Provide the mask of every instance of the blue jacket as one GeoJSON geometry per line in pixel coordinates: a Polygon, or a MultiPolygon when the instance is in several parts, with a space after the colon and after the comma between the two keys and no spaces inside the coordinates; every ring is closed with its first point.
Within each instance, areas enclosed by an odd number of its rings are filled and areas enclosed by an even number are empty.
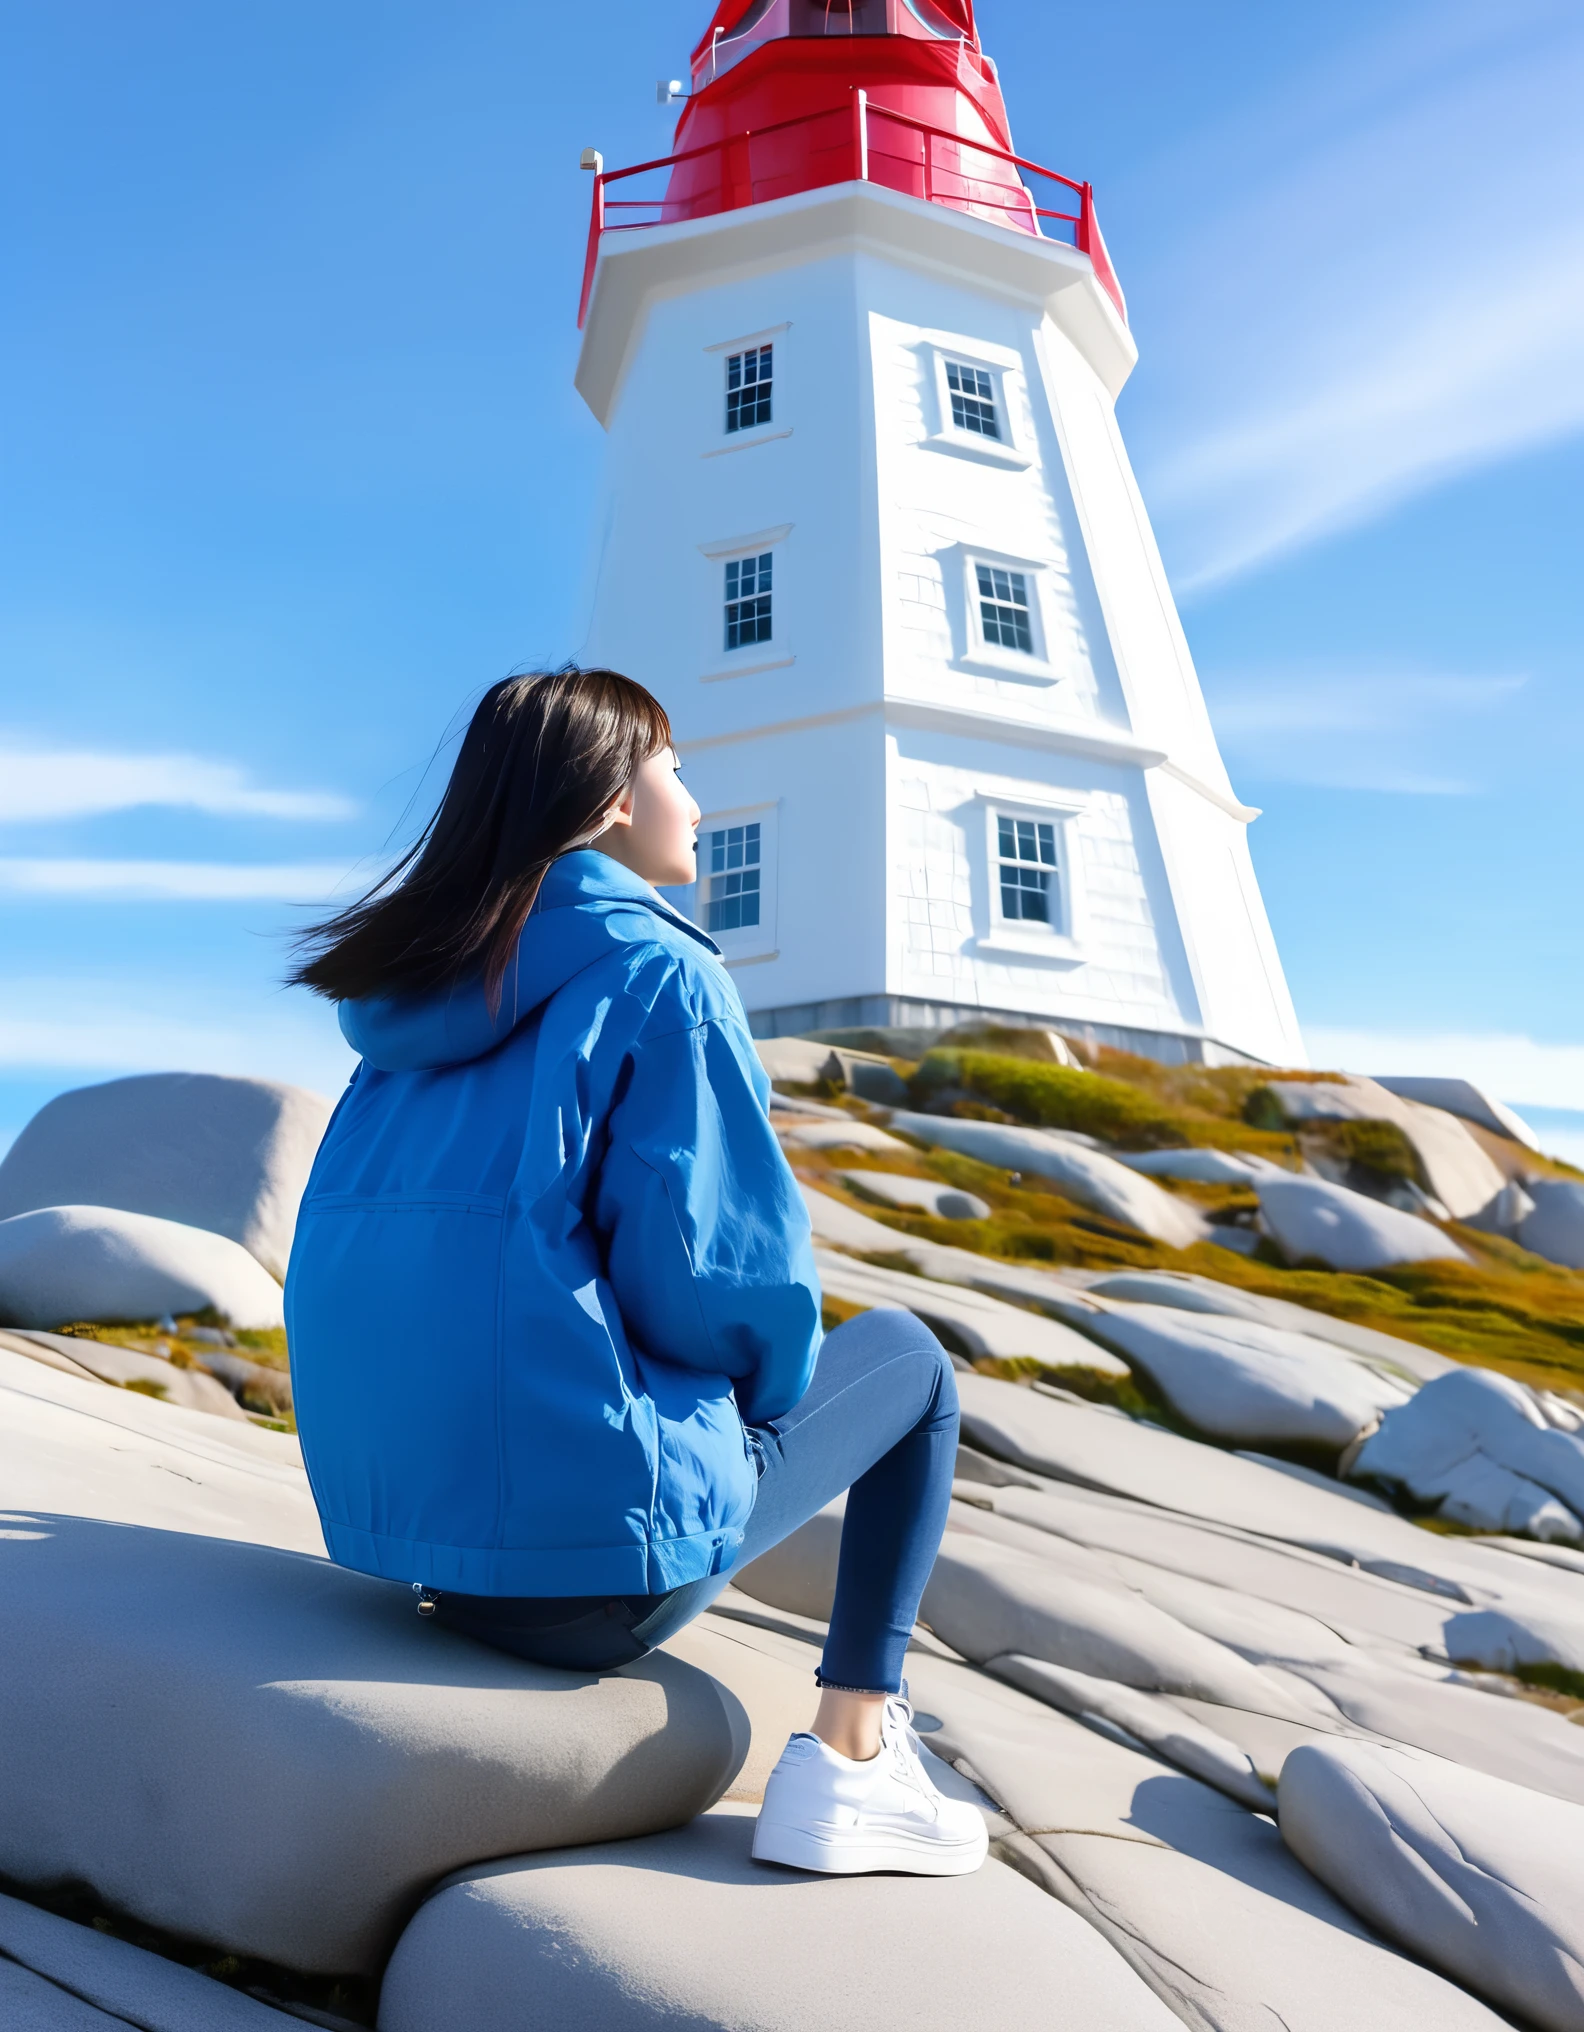
{"type": "Polygon", "coordinates": [[[768,1090],[736,991],[712,942],[610,857],[583,849],[555,862],[522,935],[495,1017],[476,982],[428,999],[343,1004],[340,1026],[363,1060],[332,1119],[303,1198],[285,1293],[300,1440],[332,1559],[364,1572],[476,1595],[653,1594],[728,1568],[735,1558],[757,1486],[743,1427],[787,1412],[808,1388],[821,1331],[807,1212],[767,1119],[768,1090]]]}

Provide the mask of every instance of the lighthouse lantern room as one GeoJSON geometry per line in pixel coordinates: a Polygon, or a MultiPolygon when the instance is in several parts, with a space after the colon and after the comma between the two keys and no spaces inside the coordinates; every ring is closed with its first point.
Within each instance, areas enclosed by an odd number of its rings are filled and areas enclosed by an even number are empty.
{"type": "Polygon", "coordinates": [[[588,657],[633,673],[666,703],[703,817],[697,887],[679,899],[722,947],[758,1034],[1030,1020],[1167,1060],[1304,1062],[1296,1022],[1248,854],[1249,809],[1230,785],[1112,408],[1137,356],[1088,187],[1015,155],[997,77],[963,0],[723,0],[697,49],[671,156],[595,175],[577,385],[608,434],[606,495],[596,529],[588,657]]]}

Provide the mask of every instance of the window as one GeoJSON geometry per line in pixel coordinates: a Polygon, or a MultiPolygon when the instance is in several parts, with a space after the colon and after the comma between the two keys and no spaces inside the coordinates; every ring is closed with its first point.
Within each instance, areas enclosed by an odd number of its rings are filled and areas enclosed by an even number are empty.
{"type": "Polygon", "coordinates": [[[1032,655],[1034,651],[1027,575],[1021,572],[979,562],[975,564],[981,631],[985,644],[1032,655]]]}
{"type": "Polygon", "coordinates": [[[999,440],[1001,436],[997,415],[994,388],[990,374],[981,368],[949,359],[944,366],[950,402],[952,424],[957,429],[971,432],[986,438],[999,440]]]}
{"type": "Polygon", "coordinates": [[[725,646],[728,651],[770,641],[772,637],[772,553],[766,552],[755,556],[727,561],[725,568],[725,646]]]}
{"type": "Polygon", "coordinates": [[[772,419],[773,345],[765,344],[728,356],[727,365],[726,432],[732,433],[769,424],[772,419]]]}
{"type": "Polygon", "coordinates": [[[1011,922],[1031,921],[1054,927],[1057,920],[1055,885],[1058,874],[1055,822],[996,814],[998,876],[1002,919],[1011,922]]]}
{"type": "Polygon", "coordinates": [[[704,884],[704,928],[711,934],[744,930],[761,924],[762,824],[756,821],[710,830],[700,840],[700,858],[704,884]]]}

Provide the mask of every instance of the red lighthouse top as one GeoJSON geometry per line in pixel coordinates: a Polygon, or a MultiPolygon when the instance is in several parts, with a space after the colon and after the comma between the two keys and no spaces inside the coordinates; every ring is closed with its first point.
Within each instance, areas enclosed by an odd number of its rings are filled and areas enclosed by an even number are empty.
{"type": "Polygon", "coordinates": [[[1095,220],[1091,187],[1016,157],[994,64],[980,48],[971,0],[720,0],[708,29],[692,55],[692,89],[677,125],[674,154],[662,161],[597,174],[584,298],[586,308],[602,233],[701,218],[853,180],[874,183],[1024,234],[1064,238],[1092,259],[1096,278],[1125,318],[1125,306],[1095,220]],[[664,170],[670,171],[662,197],[606,196],[606,185],[664,170]],[[1040,205],[1025,179],[1032,174],[1060,185],[1059,210],[1040,205]]]}

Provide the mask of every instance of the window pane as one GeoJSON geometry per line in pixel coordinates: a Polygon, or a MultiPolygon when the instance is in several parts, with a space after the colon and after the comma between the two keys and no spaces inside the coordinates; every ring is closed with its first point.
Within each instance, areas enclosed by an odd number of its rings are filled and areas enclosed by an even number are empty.
{"type": "Polygon", "coordinates": [[[725,645],[728,650],[770,641],[772,637],[771,616],[772,552],[755,557],[727,562],[725,570],[725,645]]]}
{"type": "Polygon", "coordinates": [[[731,433],[768,424],[772,419],[773,346],[768,344],[729,357],[727,363],[726,432],[731,433]]]}
{"type": "Polygon", "coordinates": [[[1033,645],[1026,575],[1021,573],[980,563],[976,567],[982,635],[987,643],[1032,655],[1033,645]]]}
{"type": "Polygon", "coordinates": [[[996,813],[997,871],[1002,919],[1013,922],[1026,921],[1055,924],[1056,823],[996,813]]]}
{"type": "Polygon", "coordinates": [[[751,928],[760,924],[761,822],[713,829],[702,838],[709,875],[705,896],[705,929],[713,933],[751,928]]]}
{"type": "Polygon", "coordinates": [[[962,363],[948,361],[945,368],[954,427],[994,439],[1000,438],[992,379],[985,370],[962,363]]]}

